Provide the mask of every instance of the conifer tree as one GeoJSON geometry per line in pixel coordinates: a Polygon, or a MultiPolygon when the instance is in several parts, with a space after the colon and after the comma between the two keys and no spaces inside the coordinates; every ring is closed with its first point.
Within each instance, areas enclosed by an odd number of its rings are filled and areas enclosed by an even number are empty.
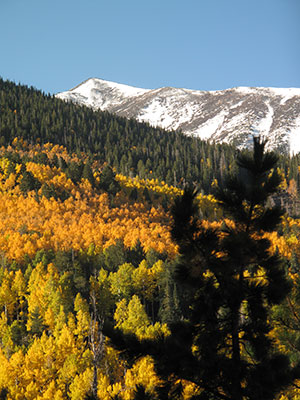
{"type": "Polygon", "coordinates": [[[254,154],[242,153],[237,157],[238,172],[236,176],[228,177],[223,186],[217,190],[216,196],[226,215],[231,218],[231,223],[223,224],[221,229],[208,228],[201,221],[196,197],[197,191],[188,187],[181,198],[177,199],[173,208],[173,218],[172,237],[178,244],[181,257],[175,277],[189,306],[183,310],[183,319],[170,325],[171,335],[156,341],[139,341],[132,337],[122,335],[118,332],[107,330],[116,346],[126,351],[129,358],[134,359],[149,353],[154,359],[157,373],[165,383],[159,390],[159,399],[181,398],[181,380],[190,382],[196,385],[194,400],[273,400],[277,393],[299,376],[299,367],[291,367],[287,356],[278,352],[269,334],[271,327],[269,323],[271,305],[282,303],[290,288],[285,273],[285,264],[278,254],[271,254],[269,241],[264,238],[264,232],[274,231],[283,212],[277,208],[268,208],[266,204],[268,197],[278,189],[280,178],[275,167],[277,159],[276,155],[264,151],[265,143],[254,137],[254,154]]]}
{"type": "Polygon", "coordinates": [[[145,187],[143,191],[143,196],[146,202],[151,203],[151,198],[148,190],[146,186],[145,187]]]}
{"type": "Polygon", "coordinates": [[[47,199],[51,199],[52,196],[55,199],[59,198],[58,197],[57,195],[55,186],[52,184],[50,184],[44,183],[41,188],[41,193],[43,197],[44,195],[47,199]]]}
{"type": "Polygon", "coordinates": [[[41,185],[37,178],[36,179],[30,171],[24,171],[22,177],[20,184],[20,189],[25,195],[28,191],[40,189],[41,185]]]}
{"type": "Polygon", "coordinates": [[[129,199],[135,201],[136,201],[138,197],[138,193],[136,187],[135,187],[131,190],[130,194],[129,199]]]}
{"type": "Polygon", "coordinates": [[[95,180],[94,178],[92,169],[91,164],[92,163],[88,162],[84,164],[82,175],[83,178],[88,180],[91,184],[93,187],[95,184],[95,180]]]}
{"type": "Polygon", "coordinates": [[[102,171],[100,178],[100,182],[99,187],[104,190],[108,192],[110,194],[114,196],[120,189],[120,185],[119,184],[116,180],[115,178],[115,174],[113,170],[110,166],[106,165],[102,171]]]}

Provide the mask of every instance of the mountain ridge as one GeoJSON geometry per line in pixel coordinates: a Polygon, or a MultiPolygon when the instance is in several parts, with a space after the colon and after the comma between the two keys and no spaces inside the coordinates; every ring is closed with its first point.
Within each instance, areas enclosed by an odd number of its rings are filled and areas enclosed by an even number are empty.
{"type": "Polygon", "coordinates": [[[151,125],[174,131],[179,130],[188,135],[192,135],[211,142],[233,144],[240,148],[248,147],[250,134],[257,133],[268,139],[268,148],[287,154],[297,154],[300,150],[300,88],[244,87],[236,87],[223,90],[205,91],[181,88],[165,87],[154,89],[144,89],[96,78],[89,78],[68,91],[58,93],[56,97],[98,109],[105,110],[129,118],[134,118],[141,122],[146,122],[151,125]]]}

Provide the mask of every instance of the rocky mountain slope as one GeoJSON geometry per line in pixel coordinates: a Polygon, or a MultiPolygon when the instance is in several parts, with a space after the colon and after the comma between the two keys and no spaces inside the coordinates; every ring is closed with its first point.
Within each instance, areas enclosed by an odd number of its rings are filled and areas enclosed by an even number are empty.
{"type": "Polygon", "coordinates": [[[58,98],[86,105],[94,108],[108,111],[123,116],[146,122],[153,126],[157,126],[170,130],[180,130],[189,135],[193,135],[210,141],[232,143],[239,147],[246,147],[250,142],[251,134],[256,133],[268,138],[268,147],[287,154],[299,153],[300,149],[300,88],[260,88],[240,87],[217,91],[203,91],[166,87],[152,90],[138,88],[94,78],[91,78],[68,91],[57,94],[58,98]]]}

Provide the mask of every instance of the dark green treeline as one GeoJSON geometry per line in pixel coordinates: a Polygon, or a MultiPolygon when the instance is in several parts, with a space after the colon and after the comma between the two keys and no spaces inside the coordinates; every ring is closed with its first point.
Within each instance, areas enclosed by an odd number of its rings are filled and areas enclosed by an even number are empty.
{"type": "MultiPolygon", "coordinates": [[[[7,145],[16,137],[20,137],[31,143],[45,143],[49,142],[66,146],[69,151],[79,153],[83,151],[102,162],[106,162],[119,172],[129,176],[138,176],[142,178],[155,178],[166,181],[169,185],[178,185],[182,186],[187,182],[197,182],[204,193],[210,193],[213,179],[222,180],[223,175],[233,169],[236,150],[232,146],[210,144],[196,138],[189,137],[179,132],[169,132],[162,129],[152,127],[148,124],[116,116],[107,112],[95,111],[87,107],[65,102],[51,95],[47,95],[35,89],[0,79],[0,145],[7,145]]],[[[299,156],[290,159],[286,158],[281,159],[280,165],[289,180],[293,178],[299,184],[298,174],[299,156]]]]}

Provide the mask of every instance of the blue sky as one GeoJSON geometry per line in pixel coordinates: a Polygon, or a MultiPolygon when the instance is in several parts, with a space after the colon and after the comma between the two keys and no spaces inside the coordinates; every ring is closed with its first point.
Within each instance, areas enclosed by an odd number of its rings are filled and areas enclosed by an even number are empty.
{"type": "Polygon", "coordinates": [[[89,0],[0,0],[0,77],[38,88],[47,93],[54,93],[72,88],[87,78],[95,77],[144,88],[170,86],[204,90],[216,90],[240,86],[300,87],[300,0],[89,0]]]}

